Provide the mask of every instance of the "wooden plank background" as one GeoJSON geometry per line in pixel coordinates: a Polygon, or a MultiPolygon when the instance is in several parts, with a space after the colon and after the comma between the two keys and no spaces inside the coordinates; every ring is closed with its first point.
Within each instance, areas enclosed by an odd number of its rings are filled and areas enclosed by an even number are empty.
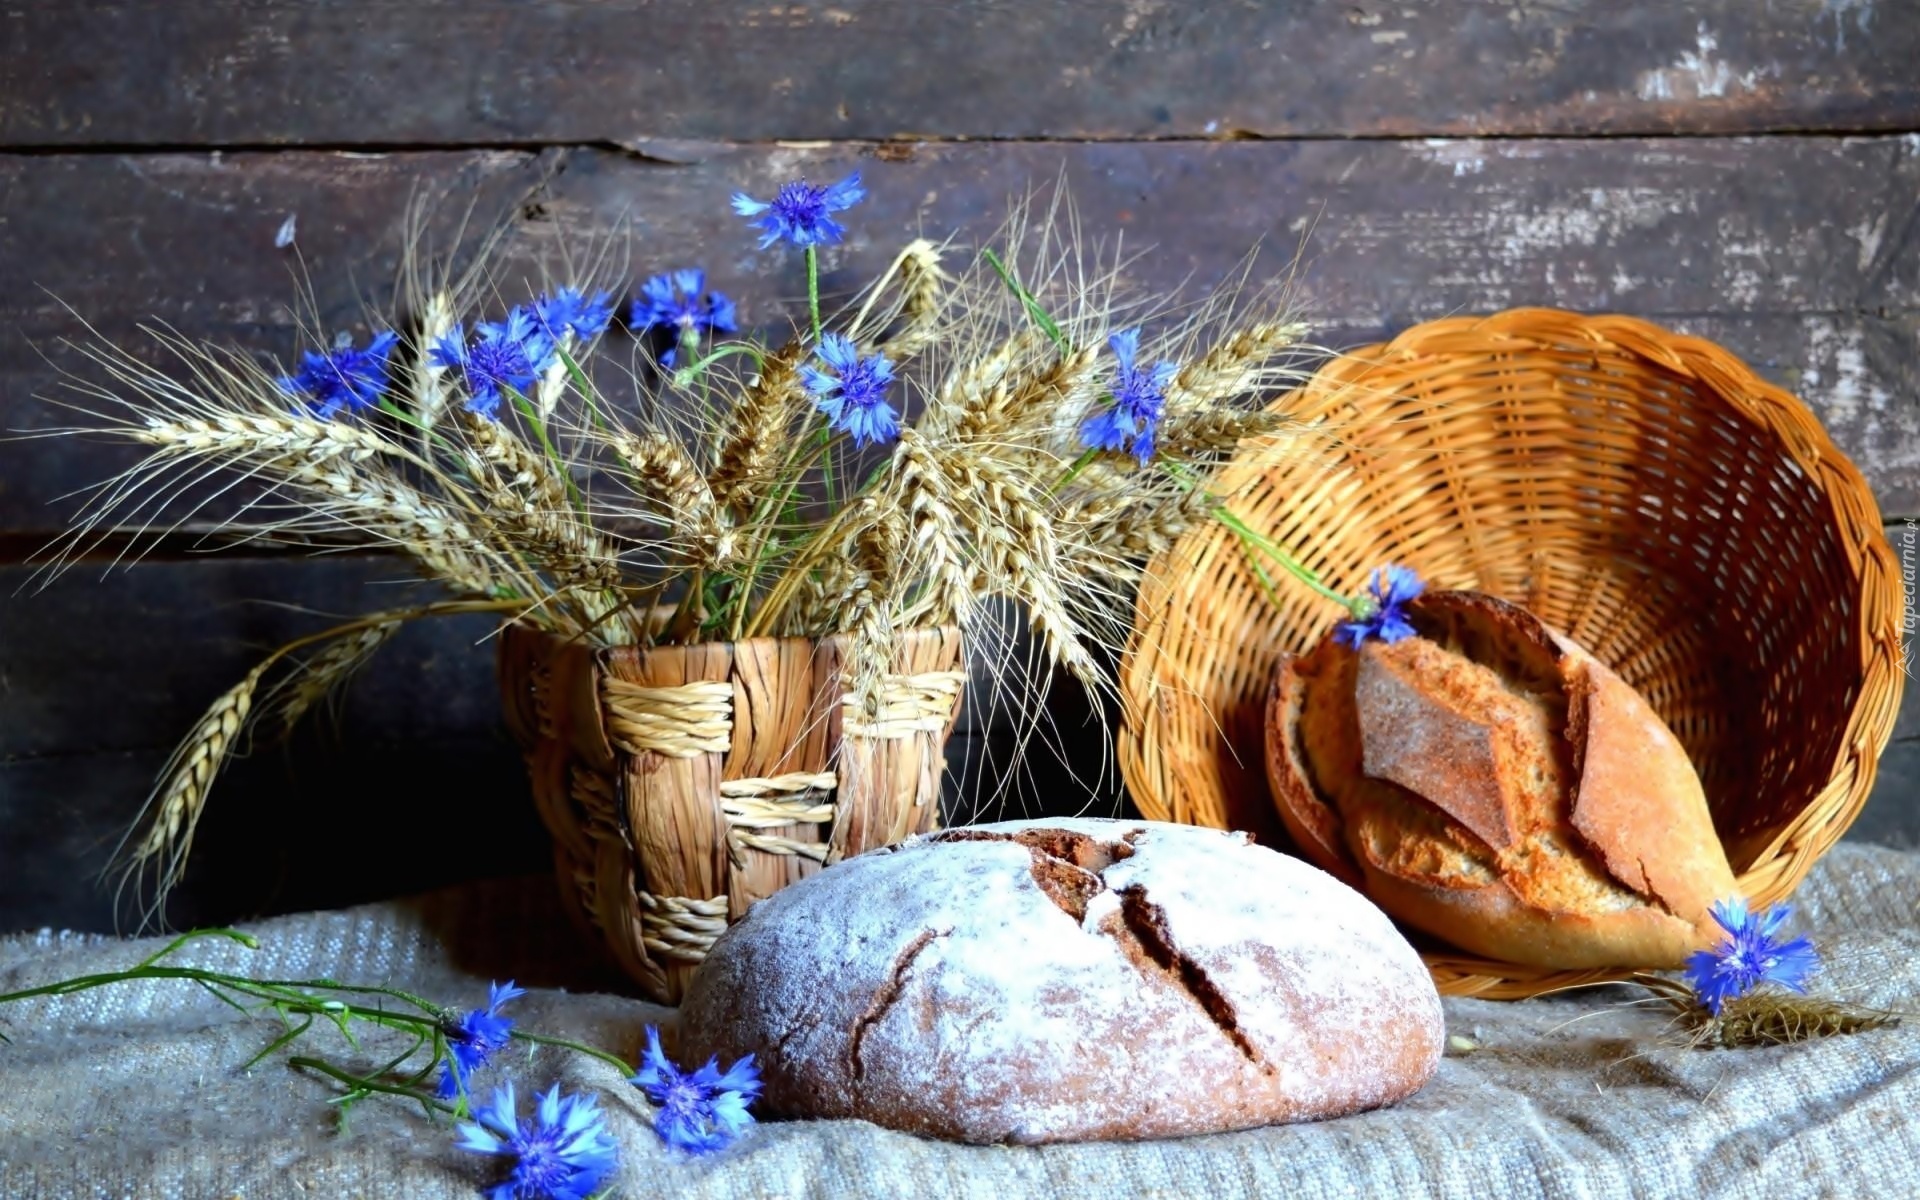
{"type": "MultiPolygon", "coordinates": [[[[1537,303],[1633,313],[1719,340],[1806,399],[1868,475],[1890,522],[1920,511],[1920,14],[1910,6],[1854,0],[1533,5],[1455,0],[1372,3],[787,3],[477,1],[143,3],[16,4],[0,21],[0,428],[32,433],[68,419],[47,402],[83,313],[103,335],[128,340],[144,321],[288,355],[295,258],[273,240],[289,216],[324,326],[356,329],[393,282],[409,200],[508,215],[508,261],[531,273],[561,245],[608,239],[639,277],[706,253],[706,267],[757,325],[788,320],[804,287],[794,259],[756,249],[724,202],[734,188],[763,194],[785,177],[862,170],[872,195],[826,263],[828,290],[853,288],[918,233],[985,239],[1012,196],[1064,174],[1088,226],[1150,251],[1130,270],[1148,287],[1206,286],[1258,241],[1278,266],[1301,254],[1300,299],[1331,345],[1373,339],[1434,316],[1537,303]]],[[[128,461],[97,441],[0,441],[0,861],[0,926],[111,926],[110,904],[91,881],[173,740],[266,647],[316,621],[398,593],[405,570],[381,557],[205,556],[181,539],[130,572],[82,569],[35,594],[24,562],[73,511],[61,497],[128,461]]],[[[542,864],[544,851],[498,719],[483,621],[411,631],[379,660],[344,707],[337,730],[253,755],[217,791],[195,868],[173,914],[182,923],[338,902],[542,864]]],[[[1912,705],[1857,834],[1897,843],[1920,842],[1920,722],[1912,705]]],[[[1043,762],[1033,767],[1033,805],[1072,810],[1083,795],[1043,762]]],[[[957,755],[1005,758],[1005,731],[982,721],[963,728],[957,755]]],[[[1062,738],[1092,758],[1100,739],[1064,702],[1062,738]]]]}

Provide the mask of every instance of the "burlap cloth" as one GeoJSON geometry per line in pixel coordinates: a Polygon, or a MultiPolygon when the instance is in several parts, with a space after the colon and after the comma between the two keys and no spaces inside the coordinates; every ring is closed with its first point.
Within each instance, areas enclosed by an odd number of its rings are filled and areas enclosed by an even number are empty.
{"type": "MultiPolygon", "coordinates": [[[[1448,1055],[1430,1086],[1397,1108],[1327,1122],[1176,1141],[1031,1149],[949,1146],[854,1122],[763,1124],[730,1150],[702,1160],[667,1153],[651,1132],[645,1103],[612,1069],[562,1050],[515,1056],[510,1069],[525,1090],[554,1080],[603,1093],[623,1155],[620,1196],[767,1197],[1312,1197],[1920,1197],[1920,1024],[1793,1047],[1713,1053],[1662,1047],[1660,1014],[1628,1006],[1626,988],[1512,1004],[1449,1000],[1448,1032],[1476,1040],[1480,1049],[1448,1055]]],[[[270,1024],[235,1012],[191,985],[170,981],[0,1009],[0,1105],[0,1194],[9,1197],[164,1197],[263,1200],[272,1197],[471,1197],[484,1176],[482,1160],[454,1150],[448,1132],[399,1100],[377,1099],[355,1108],[343,1133],[327,1104],[331,1085],[290,1071],[279,1056],[243,1074],[239,1067],[272,1037],[270,1024]]],[[[540,986],[513,1011],[527,1027],[632,1052],[644,1024],[671,1014],[613,994],[558,912],[548,879],[525,879],[348,910],[280,918],[256,926],[263,948],[210,950],[200,960],[256,974],[387,982],[458,1005],[483,999],[486,979],[511,975],[540,986]]],[[[1920,1009],[1920,854],[1842,845],[1815,870],[1796,898],[1828,961],[1821,990],[1888,1007],[1920,1009]]],[[[157,944],[44,933],[0,941],[0,991],[132,963],[157,944]]],[[[342,1056],[353,1052],[329,1032],[311,1043],[342,1056]]]]}

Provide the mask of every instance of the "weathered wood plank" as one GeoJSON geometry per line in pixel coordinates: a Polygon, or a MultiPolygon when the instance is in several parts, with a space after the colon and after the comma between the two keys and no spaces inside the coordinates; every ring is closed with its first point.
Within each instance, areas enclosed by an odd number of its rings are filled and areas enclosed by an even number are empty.
{"type": "MultiPolygon", "coordinates": [[[[399,555],[363,554],[254,556],[226,551],[170,561],[147,561],[107,572],[104,564],[81,564],[38,591],[26,566],[0,568],[0,758],[58,756],[85,752],[170,749],[204,707],[239,680],[265,653],[293,638],[369,612],[420,603],[436,596],[399,555]]],[[[494,675],[493,620],[481,614],[416,621],[380,650],[355,681],[349,716],[382,738],[401,741],[470,734],[501,727],[502,715],[494,675]]],[[[983,714],[964,708],[955,731],[970,734],[983,714]]]]}
{"type": "MultiPolygon", "coordinates": [[[[323,327],[353,327],[396,275],[405,206],[415,191],[439,197],[449,221],[478,193],[478,214],[512,213],[503,274],[523,279],[564,243],[612,242],[638,276],[704,256],[714,278],[761,325],[791,318],[804,285],[794,256],[757,251],[724,199],[734,187],[764,194],[786,176],[863,170],[873,197],[853,215],[851,241],[825,254],[828,290],[850,288],[881,267],[905,237],[956,230],[963,245],[989,237],[1010,196],[1065,172],[1087,229],[1124,235],[1128,248],[1156,247],[1131,270],[1145,288],[1206,287],[1229,273],[1247,247],[1264,240],[1277,268],[1304,242],[1299,295],[1330,343],[1351,342],[1434,316],[1530,303],[1633,312],[1714,337],[1808,399],[1867,472],[1889,512],[1920,510],[1920,135],[1899,137],[1644,140],[922,145],[904,154],[845,144],[809,149],[689,145],[676,166],[606,152],[0,156],[0,277],[19,282],[0,296],[0,426],[32,430],[66,419],[28,397],[51,387],[58,340],[79,330],[67,303],[117,340],[149,318],[284,358],[293,348],[291,253],[274,248],[274,233],[293,214],[323,327]]],[[[0,444],[0,532],[33,533],[58,527],[63,512],[47,502],[126,461],[114,446],[46,441],[0,444]]]]}
{"type": "MultiPolygon", "coordinates": [[[[390,557],[260,558],[223,554],[187,561],[145,563],[105,578],[77,570],[43,593],[22,592],[25,568],[0,568],[0,858],[0,930],[41,925],[111,929],[111,897],[94,883],[173,745],[203,709],[274,645],[340,617],[407,602],[406,564],[390,557]]],[[[170,913],[175,924],[222,923],[256,913],[346,904],[492,874],[545,870],[551,867],[517,752],[502,724],[487,618],[465,617],[416,624],[385,646],[342,697],[333,720],[323,716],[284,744],[264,741],[235,761],[216,788],[196,840],[195,863],[170,913]]],[[[1005,730],[973,732],[971,710],[950,744],[950,810],[998,815],[1001,791],[980,781],[1012,758],[1005,730]]]]}
{"type": "Polygon", "coordinates": [[[1067,138],[1623,133],[1907,129],[1920,125],[1920,21],[1909,6],[1870,0],[1714,0],[1536,5],[1500,0],[1356,0],[1355,4],[1082,0],[1017,6],[980,0],[901,4],[885,0],[808,0],[772,5],[673,0],[431,0],[427,3],[96,0],[16,6],[0,23],[0,144],[51,146],[639,142],[652,139],[1067,138]]]}
{"type": "MultiPolygon", "coordinates": [[[[0,601],[0,739],[0,919],[0,929],[50,925],[103,930],[113,926],[112,898],[94,882],[171,745],[210,697],[230,684],[265,645],[312,625],[314,618],[260,601],[352,611],[391,600],[400,565],[372,557],[269,561],[223,556],[194,562],[149,564],[105,581],[72,577],[50,594],[0,601]]],[[[171,911],[176,924],[223,923],[253,914],[350,903],[481,876],[545,869],[547,853],[515,750],[501,729],[489,651],[472,643],[486,627],[477,617],[418,627],[387,648],[345,698],[335,727],[312,729],[283,746],[262,746],[234,764],[219,785],[196,843],[196,860],[171,911]]],[[[1098,715],[1070,681],[1059,678],[1049,700],[1052,726],[1011,773],[1016,749],[1007,711],[970,710],[975,726],[950,740],[944,809],[948,822],[1073,813],[1126,814],[1098,715]]],[[[1919,689],[1910,693],[1873,797],[1850,837],[1894,845],[1920,845],[1919,689]]],[[[11,594],[22,571],[0,568],[0,584],[11,594]]]]}

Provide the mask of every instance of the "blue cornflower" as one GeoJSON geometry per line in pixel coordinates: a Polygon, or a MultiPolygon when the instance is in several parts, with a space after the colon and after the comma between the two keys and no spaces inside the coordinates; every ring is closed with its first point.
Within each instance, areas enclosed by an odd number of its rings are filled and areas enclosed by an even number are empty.
{"type": "Polygon", "coordinates": [[[1143,466],[1154,455],[1156,426],[1165,406],[1165,391],[1175,376],[1176,365],[1163,359],[1147,371],[1141,371],[1136,363],[1140,334],[1136,328],[1113,333],[1108,341],[1118,362],[1118,373],[1112,389],[1114,404],[1110,409],[1087,420],[1081,429],[1082,445],[1107,451],[1128,450],[1143,466]]]}
{"type": "Polygon", "coordinates": [[[295,374],[281,377],[277,382],[283,392],[300,398],[313,414],[322,419],[331,419],[343,409],[357,410],[375,406],[388,386],[388,358],[397,341],[396,333],[389,331],[375,336],[364,349],[356,349],[348,342],[326,352],[303,352],[300,368],[295,374]]]}
{"type": "Polygon", "coordinates": [[[611,293],[602,291],[589,298],[576,288],[563,287],[548,295],[542,295],[533,302],[531,314],[533,321],[550,340],[557,342],[568,332],[583,342],[598,336],[605,330],[611,320],[614,308],[611,293]]]}
{"type": "Polygon", "coordinates": [[[504,985],[496,983],[490,985],[489,1001],[485,1008],[468,1012],[443,1023],[442,1031],[448,1046],[449,1058],[444,1065],[438,1092],[442,1099],[451,1099],[469,1085],[472,1075],[496,1053],[508,1044],[513,1021],[498,1014],[502,1005],[527,994],[510,980],[504,985]]]}
{"type": "Polygon", "coordinates": [[[1373,571],[1369,584],[1372,600],[1371,610],[1364,616],[1340,624],[1335,631],[1335,640],[1357,651],[1369,635],[1389,644],[1415,635],[1416,631],[1405,615],[1404,606],[1423,593],[1424,585],[1417,573],[1409,568],[1390,565],[1373,571]]]}
{"type": "Polygon", "coordinates": [[[704,270],[690,268],[659,274],[645,281],[631,307],[630,322],[636,331],[664,330],[679,338],[717,332],[732,333],[737,331],[735,303],[721,292],[706,290],[704,270]]]}
{"type": "Polygon", "coordinates": [[[515,308],[504,323],[477,323],[475,341],[468,345],[462,327],[456,326],[432,344],[429,360],[433,366],[460,369],[469,393],[466,409],[484,416],[495,416],[505,387],[525,395],[554,358],[554,343],[526,308],[515,308]]]}
{"type": "Polygon", "coordinates": [[[511,1082],[494,1092],[491,1103],[475,1112],[475,1121],[458,1123],[458,1148],[511,1159],[511,1167],[506,1180],[483,1191],[490,1200],[588,1200],[617,1166],[617,1148],[593,1099],[585,1096],[561,1096],[557,1085],[538,1098],[535,1119],[524,1123],[519,1116],[511,1082]]]}
{"type": "Polygon", "coordinates": [[[798,247],[840,242],[846,231],[831,215],[859,203],[867,195],[860,183],[860,173],[855,172],[840,182],[825,186],[812,184],[802,179],[783,184],[771,202],[761,202],[736,191],[731,203],[737,214],[756,219],[749,222],[764,231],[760,244],[763,249],[783,239],[798,247]]]}
{"type": "Polygon", "coordinates": [[[827,415],[830,426],[851,435],[857,447],[891,440],[899,434],[898,415],[885,399],[885,393],[895,376],[893,363],[881,353],[860,359],[855,344],[843,335],[831,332],[823,337],[816,353],[832,369],[831,373],[809,363],[801,368],[803,383],[818,409],[827,415]]]}
{"type": "Polygon", "coordinates": [[[762,1084],[750,1053],[722,1074],[714,1057],[694,1073],[683,1073],[664,1055],[657,1030],[649,1025],[646,1030],[648,1044],[639,1071],[630,1081],[641,1088],[657,1107],[655,1130],[669,1146],[699,1154],[720,1149],[754,1122],[746,1108],[759,1097],[762,1084]]]}
{"type": "Polygon", "coordinates": [[[1819,966],[1817,951],[1805,936],[1782,942],[1774,937],[1791,914],[1791,905],[1780,904],[1753,915],[1742,897],[1736,896],[1712,906],[1712,915],[1728,936],[1717,949],[1694,952],[1687,962],[1686,975],[1697,996],[1716,1016],[1725,1004],[1754,990],[1763,983],[1772,983],[1794,991],[1803,991],[1806,980],[1819,966]]]}

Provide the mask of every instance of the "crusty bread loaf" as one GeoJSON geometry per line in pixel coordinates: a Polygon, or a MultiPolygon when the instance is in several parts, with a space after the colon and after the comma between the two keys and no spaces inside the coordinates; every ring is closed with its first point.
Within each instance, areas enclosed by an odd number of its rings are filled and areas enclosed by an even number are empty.
{"type": "Polygon", "coordinates": [[[893,1128],[972,1142],[1030,1143],[1188,1135],[1343,1114],[1396,1101],[1418,1089],[1437,1067],[1444,1033],[1437,993],[1416,954],[1382,913],[1355,892],[1304,862],[1252,845],[1244,836],[1178,825],[1081,819],[1008,823],[950,830],[851,859],[762,901],[713,945],[681,1008],[681,1037],[688,1057],[757,1055],[767,1111],[794,1117],[859,1117],[893,1128]]]}
{"type": "Polygon", "coordinates": [[[1615,966],[1673,967],[1716,937],[1708,907],[1736,890],[1697,777],[1678,740],[1638,694],[1583,649],[1548,630],[1526,610],[1477,592],[1437,592],[1416,599],[1407,610],[1419,635],[1390,644],[1368,639],[1356,652],[1332,639],[1281,664],[1268,710],[1267,768],[1281,818],[1304,853],[1412,926],[1489,959],[1567,969],[1615,966]]]}

